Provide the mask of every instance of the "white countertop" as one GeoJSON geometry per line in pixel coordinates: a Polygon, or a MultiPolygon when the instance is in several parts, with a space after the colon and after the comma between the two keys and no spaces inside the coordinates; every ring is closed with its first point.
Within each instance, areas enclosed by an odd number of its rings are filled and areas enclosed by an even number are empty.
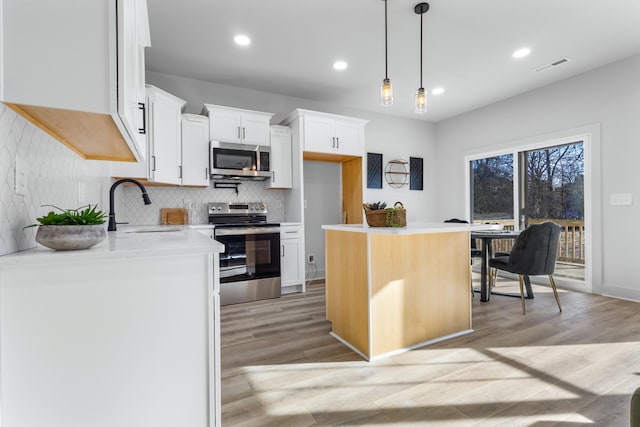
{"type": "Polygon", "coordinates": [[[330,230],[376,234],[418,234],[437,233],[450,232],[490,230],[500,229],[502,226],[495,224],[469,224],[447,223],[408,223],[406,227],[371,227],[366,224],[347,224],[323,225],[321,229],[330,230]]]}
{"type": "Polygon", "coordinates": [[[156,226],[121,226],[118,231],[108,232],[105,240],[89,249],[68,251],[56,251],[42,246],[6,255],[0,257],[0,267],[21,264],[67,263],[95,261],[125,257],[127,258],[139,256],[163,256],[210,253],[219,253],[224,251],[224,245],[209,238],[197,231],[197,228],[211,228],[176,225],[156,226]],[[153,231],[163,229],[176,230],[163,232],[153,231]],[[133,230],[146,230],[146,232],[130,232],[133,230]]]}

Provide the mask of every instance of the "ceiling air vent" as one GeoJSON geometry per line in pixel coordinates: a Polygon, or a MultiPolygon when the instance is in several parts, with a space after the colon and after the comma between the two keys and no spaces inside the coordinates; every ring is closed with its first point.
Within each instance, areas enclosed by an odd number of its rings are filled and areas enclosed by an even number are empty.
{"type": "Polygon", "coordinates": [[[554,61],[548,64],[546,64],[535,69],[534,71],[539,72],[544,71],[557,66],[567,63],[570,59],[565,57],[554,61]]]}

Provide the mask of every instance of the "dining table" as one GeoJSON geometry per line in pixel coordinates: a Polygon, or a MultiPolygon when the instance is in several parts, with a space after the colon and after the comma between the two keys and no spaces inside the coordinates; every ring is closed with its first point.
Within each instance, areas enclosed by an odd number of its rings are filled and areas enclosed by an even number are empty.
{"type": "MultiPolygon", "coordinates": [[[[481,240],[481,275],[480,302],[486,302],[490,300],[490,295],[493,294],[520,298],[520,294],[494,291],[490,289],[488,284],[489,266],[489,259],[493,256],[492,241],[500,239],[510,239],[515,240],[519,235],[521,231],[513,230],[487,230],[483,231],[471,231],[471,239],[477,239],[481,240]]],[[[525,298],[529,299],[533,299],[534,297],[529,276],[524,276],[525,290],[526,288],[525,298]]]]}

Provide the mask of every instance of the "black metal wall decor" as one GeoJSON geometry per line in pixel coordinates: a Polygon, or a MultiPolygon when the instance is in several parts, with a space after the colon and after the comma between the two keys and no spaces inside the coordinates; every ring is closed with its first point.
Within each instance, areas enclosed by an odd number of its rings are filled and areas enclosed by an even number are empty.
{"type": "Polygon", "coordinates": [[[409,173],[407,170],[407,166],[408,162],[402,159],[395,159],[388,162],[385,168],[385,179],[389,186],[393,188],[401,188],[405,187],[408,183],[409,173]]]}
{"type": "Polygon", "coordinates": [[[423,190],[423,158],[410,157],[410,190],[423,190]]]}
{"type": "Polygon", "coordinates": [[[382,163],[383,155],[378,153],[367,153],[367,188],[378,189],[382,189],[382,163]]]}

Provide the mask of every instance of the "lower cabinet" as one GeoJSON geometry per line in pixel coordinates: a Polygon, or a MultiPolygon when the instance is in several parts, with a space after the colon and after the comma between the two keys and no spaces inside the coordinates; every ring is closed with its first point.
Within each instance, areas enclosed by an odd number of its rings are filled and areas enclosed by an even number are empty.
{"type": "Polygon", "coordinates": [[[281,224],[281,278],[282,294],[301,291],[305,291],[304,250],[303,227],[301,224],[281,224]]]}
{"type": "Polygon", "coordinates": [[[25,256],[17,260],[8,258],[1,262],[0,304],[2,345],[0,351],[2,427],[28,426],[67,427],[76,426],[108,427],[117,426],[172,426],[211,427],[220,426],[219,304],[218,285],[214,284],[218,254],[173,250],[157,254],[151,251],[104,252],[104,257],[80,257],[73,254],[52,262],[46,255],[25,256]]]}

